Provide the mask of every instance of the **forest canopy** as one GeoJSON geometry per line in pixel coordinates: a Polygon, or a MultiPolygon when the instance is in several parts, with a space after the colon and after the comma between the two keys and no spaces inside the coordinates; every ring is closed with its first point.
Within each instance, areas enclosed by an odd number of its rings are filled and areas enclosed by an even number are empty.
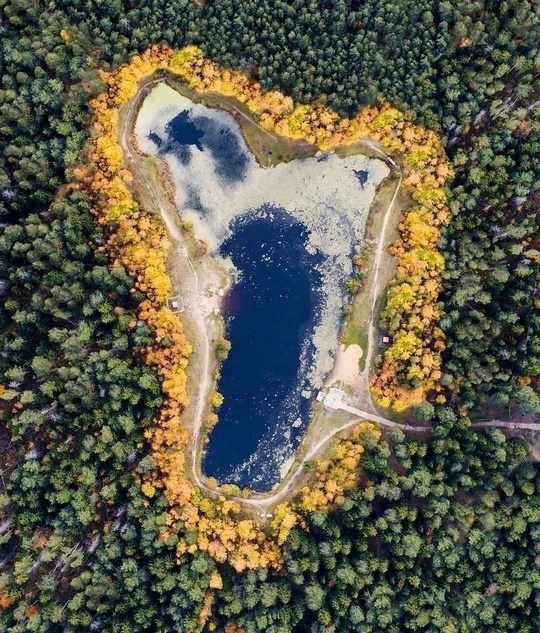
{"type": "MultiPolygon", "coordinates": [[[[396,0],[309,0],[233,3],[223,0],[200,3],[187,0],[128,2],[2,0],[0,67],[0,222],[0,423],[0,630],[10,631],[122,631],[329,632],[478,631],[535,633],[539,628],[540,473],[528,442],[502,430],[474,431],[470,421],[487,410],[532,416],[540,412],[539,205],[540,5],[532,0],[455,0],[451,2],[396,0]],[[419,412],[434,428],[420,441],[395,430],[378,440],[365,436],[353,488],[324,512],[306,505],[283,534],[282,563],[240,571],[203,551],[187,528],[169,529],[165,492],[150,484],[157,471],[151,444],[153,421],[165,402],[164,375],[143,361],[146,353],[167,356],[167,344],[185,345],[184,338],[164,341],[139,316],[148,306],[135,269],[110,265],[107,228],[97,220],[93,195],[75,186],[77,166],[84,165],[93,116],[90,103],[106,89],[105,75],[155,44],[178,48],[194,43],[216,64],[245,73],[267,90],[276,89],[300,103],[328,105],[345,118],[384,100],[441,138],[454,176],[445,187],[450,215],[438,246],[444,261],[437,309],[444,342],[440,383],[446,402],[431,397],[419,412]],[[186,542],[184,555],[177,557],[179,541],[186,542]]],[[[164,235],[148,219],[148,233],[159,241],[164,235]]]]}

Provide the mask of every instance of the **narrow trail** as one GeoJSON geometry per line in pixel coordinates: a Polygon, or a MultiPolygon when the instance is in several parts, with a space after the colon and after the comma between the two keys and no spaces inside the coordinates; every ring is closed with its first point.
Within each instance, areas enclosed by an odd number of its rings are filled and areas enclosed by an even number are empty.
{"type": "MultiPolygon", "coordinates": [[[[370,287],[370,304],[369,322],[367,336],[367,351],[365,359],[364,370],[361,374],[357,386],[358,391],[364,395],[364,406],[371,411],[375,411],[369,386],[370,370],[377,343],[376,308],[381,289],[380,275],[382,260],[388,246],[387,241],[387,232],[394,207],[402,186],[403,175],[400,169],[399,171],[399,179],[390,202],[384,213],[384,217],[380,235],[377,244],[373,266],[373,274],[370,287]]],[[[399,169],[394,160],[369,140],[363,140],[362,143],[378,153],[396,169],[399,169]]]]}
{"type": "MultiPolygon", "coordinates": [[[[192,429],[190,471],[189,476],[196,485],[211,496],[225,496],[217,489],[208,488],[199,474],[195,458],[201,432],[203,416],[210,386],[210,345],[207,306],[202,299],[203,289],[198,273],[193,264],[184,239],[163,201],[163,194],[156,188],[143,167],[138,163],[139,155],[131,146],[130,139],[139,105],[146,95],[149,88],[165,80],[155,79],[144,83],[135,98],[128,104],[121,127],[120,140],[127,161],[147,190],[157,209],[172,239],[181,251],[174,256],[180,257],[187,266],[190,274],[182,280],[184,299],[196,332],[197,344],[201,365],[192,429]]],[[[394,428],[410,433],[432,433],[432,426],[413,426],[395,422],[376,414],[368,394],[366,405],[371,411],[358,409],[340,402],[335,408],[352,413],[354,417],[330,430],[313,445],[289,475],[271,493],[259,494],[253,493],[253,497],[228,496],[233,500],[256,510],[260,516],[267,516],[268,509],[286,497],[302,475],[305,467],[332,438],[363,421],[371,421],[388,428],[394,428]]],[[[382,259],[385,251],[386,237],[392,212],[401,188],[403,177],[400,171],[400,177],[391,200],[385,212],[381,233],[376,249],[371,287],[371,302],[365,370],[362,374],[362,387],[369,395],[369,371],[376,345],[376,335],[375,316],[377,299],[380,292],[380,274],[382,259]]],[[[496,427],[512,430],[540,430],[540,424],[490,420],[475,422],[471,426],[478,429],[496,427]]],[[[368,138],[360,142],[369,147],[395,168],[399,169],[395,161],[368,138]]],[[[228,103],[229,107],[269,136],[273,136],[233,104],[228,103]]]]}
{"type": "MultiPolygon", "coordinates": [[[[432,426],[414,426],[395,422],[369,412],[356,409],[343,404],[339,409],[355,413],[355,417],[343,423],[337,427],[327,432],[309,451],[299,463],[297,467],[281,485],[270,493],[254,498],[231,497],[236,501],[259,509],[266,513],[268,509],[276,504],[286,497],[302,474],[306,464],[311,461],[328,442],[337,435],[354,427],[364,421],[372,421],[384,427],[397,429],[409,433],[433,433],[432,426]]],[[[529,423],[509,422],[497,420],[492,420],[471,423],[472,428],[505,428],[511,430],[527,430],[540,431],[540,424],[529,423]]]]}
{"type": "Polygon", "coordinates": [[[472,423],[472,428],[494,428],[492,427],[504,428],[510,430],[527,430],[540,431],[540,423],[522,422],[515,422],[496,420],[491,420],[487,421],[480,421],[472,423]]]}
{"type": "MultiPolygon", "coordinates": [[[[192,466],[190,475],[196,485],[208,492],[212,492],[200,478],[194,458],[199,440],[203,415],[207,400],[210,383],[210,345],[207,321],[203,303],[197,300],[202,296],[202,289],[198,273],[193,265],[184,239],[165,206],[162,202],[162,193],[155,188],[154,184],[146,172],[138,163],[138,155],[133,149],[130,142],[130,137],[135,123],[134,118],[138,111],[139,104],[146,95],[140,91],[137,95],[129,104],[125,114],[125,118],[121,135],[121,145],[128,162],[148,191],[154,201],[160,216],[165,224],[170,236],[181,252],[175,256],[180,257],[188,264],[189,276],[183,279],[184,300],[189,311],[190,317],[197,332],[198,353],[200,357],[201,367],[191,437],[192,466]]],[[[145,83],[145,88],[153,86],[164,80],[156,79],[145,83]]]]}

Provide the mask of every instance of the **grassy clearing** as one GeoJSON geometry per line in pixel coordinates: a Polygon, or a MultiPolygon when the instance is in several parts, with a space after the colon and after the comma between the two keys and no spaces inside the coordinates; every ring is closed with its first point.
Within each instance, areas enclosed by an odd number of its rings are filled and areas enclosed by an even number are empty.
{"type": "MultiPolygon", "coordinates": [[[[375,249],[371,248],[367,254],[362,267],[364,275],[361,288],[354,296],[348,308],[341,335],[341,341],[346,347],[352,344],[359,344],[362,350],[362,356],[359,362],[359,370],[364,372],[368,348],[368,330],[371,317],[371,297],[374,273],[373,269],[375,253],[375,249]]],[[[369,215],[365,238],[368,245],[374,242],[380,235],[385,212],[394,194],[397,181],[396,177],[391,174],[380,186],[369,215]]],[[[395,274],[395,262],[392,256],[386,254],[383,263],[382,272],[379,277],[381,282],[374,317],[376,324],[384,303],[385,291],[387,284],[395,274]]],[[[408,200],[399,198],[394,209],[395,220],[393,224],[397,227],[399,216],[408,200]]],[[[387,238],[388,247],[398,236],[396,227],[387,238]]],[[[344,154],[348,155],[359,148],[351,146],[344,149],[344,154]]]]}
{"type": "Polygon", "coordinates": [[[346,320],[344,324],[343,334],[341,339],[343,344],[347,347],[353,344],[358,344],[364,351],[367,344],[367,337],[364,330],[354,317],[356,315],[350,315],[346,320]]]}
{"type": "Polygon", "coordinates": [[[336,148],[335,151],[338,155],[342,157],[346,157],[355,155],[359,153],[368,157],[369,158],[382,159],[381,154],[377,152],[368,145],[364,144],[361,140],[360,142],[352,143],[347,145],[343,145],[336,148]]]}
{"type": "Polygon", "coordinates": [[[352,344],[356,344],[360,346],[362,350],[362,355],[359,360],[359,368],[360,372],[363,372],[365,368],[366,356],[368,341],[367,333],[362,325],[354,317],[354,312],[345,319],[341,340],[345,347],[346,348],[352,344]]]}

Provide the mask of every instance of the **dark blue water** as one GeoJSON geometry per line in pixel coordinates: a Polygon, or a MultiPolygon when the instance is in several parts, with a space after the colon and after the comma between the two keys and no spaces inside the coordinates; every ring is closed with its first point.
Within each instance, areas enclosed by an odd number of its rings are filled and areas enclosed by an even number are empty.
{"type": "Polygon", "coordinates": [[[358,180],[360,184],[362,189],[364,189],[365,184],[367,184],[369,173],[367,170],[353,170],[354,173],[358,180]]]}
{"type": "Polygon", "coordinates": [[[182,165],[188,165],[192,159],[193,148],[201,152],[206,151],[212,156],[215,161],[217,173],[227,182],[239,182],[245,177],[249,161],[245,146],[238,132],[238,127],[233,117],[229,115],[220,120],[186,110],[179,113],[170,120],[165,127],[165,139],[153,131],[147,136],[158,146],[158,155],[172,154],[179,160],[182,165]]]}
{"type": "Polygon", "coordinates": [[[219,421],[211,433],[203,463],[205,475],[260,491],[267,490],[280,481],[280,464],[296,451],[307,422],[310,400],[301,394],[307,386],[306,377],[314,353],[310,342],[319,312],[321,299],[321,277],[315,267],[321,256],[307,254],[305,248],[306,228],[282,210],[263,208],[236,219],[232,226],[232,236],[222,244],[221,255],[230,256],[241,276],[226,298],[223,306],[227,335],[232,344],[228,358],[223,364],[218,389],[224,395],[224,403],[219,412],[219,421]]]}

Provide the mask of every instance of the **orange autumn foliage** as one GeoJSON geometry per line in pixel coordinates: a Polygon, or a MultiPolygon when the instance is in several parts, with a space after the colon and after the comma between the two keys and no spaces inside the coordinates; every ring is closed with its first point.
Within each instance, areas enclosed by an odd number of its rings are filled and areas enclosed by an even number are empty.
{"type": "Polygon", "coordinates": [[[336,440],[333,444],[326,459],[317,463],[315,472],[316,476],[312,484],[301,489],[298,496],[295,500],[296,505],[304,512],[308,511],[323,510],[331,506],[342,503],[345,492],[356,486],[359,480],[360,472],[361,457],[364,451],[363,438],[364,434],[369,433],[378,442],[382,434],[373,423],[367,422],[361,422],[353,428],[348,435],[336,440]]]}
{"type": "Polygon", "coordinates": [[[4,610],[11,606],[15,602],[13,598],[12,598],[5,593],[3,589],[0,588],[0,611],[4,610]]]}
{"type": "Polygon", "coordinates": [[[212,607],[214,599],[214,594],[208,590],[204,598],[203,603],[203,607],[199,615],[198,620],[200,625],[204,626],[207,622],[211,615],[212,611],[212,607]]]}
{"type": "MultiPolygon", "coordinates": [[[[239,521],[240,506],[223,497],[209,502],[185,475],[185,453],[191,437],[179,418],[186,401],[186,367],[191,348],[183,333],[180,321],[165,304],[172,287],[165,268],[169,243],[164,226],[156,217],[140,209],[131,192],[132,175],[124,163],[119,137],[119,108],[136,94],[140,79],[170,65],[173,52],[156,46],[115,72],[101,74],[109,89],[91,102],[94,111],[93,136],[89,147],[90,167],[73,170],[93,199],[95,215],[106,230],[107,242],[103,248],[109,256],[112,266],[123,266],[135,280],[135,289],[146,297],[139,305],[134,323],[145,322],[154,334],[154,344],[139,350],[142,360],[157,371],[162,380],[163,404],[151,428],[145,432],[157,468],[140,481],[143,493],[149,500],[162,488],[169,505],[167,532],[179,535],[177,554],[180,559],[184,553],[205,550],[217,561],[229,560],[238,570],[270,565],[279,566],[279,553],[274,543],[269,542],[264,532],[251,520],[239,521]],[[195,541],[191,540],[190,534],[196,534],[195,541]]],[[[214,405],[219,405],[219,396],[215,394],[214,405]]]]}
{"type": "Polygon", "coordinates": [[[228,561],[238,570],[281,564],[280,547],[292,527],[301,523],[299,512],[327,508],[340,502],[344,492],[358,482],[358,468],[363,448],[354,432],[349,440],[339,440],[333,457],[317,466],[317,479],[311,488],[302,490],[294,503],[277,507],[270,538],[255,521],[241,518],[241,505],[227,498],[225,486],[219,496],[211,501],[186,477],[185,458],[191,435],[179,419],[187,398],[185,373],[191,348],[184,335],[180,321],[165,305],[172,286],[165,270],[169,243],[165,229],[156,217],[140,209],[131,192],[132,174],[124,163],[119,137],[119,109],[137,94],[139,81],[161,69],[183,78],[189,87],[200,92],[216,92],[239,99],[265,129],[293,138],[305,139],[325,149],[371,137],[382,144],[388,152],[403,156],[404,185],[411,191],[412,205],[400,226],[401,236],[392,249],[398,260],[398,273],[390,289],[385,318],[395,338],[371,387],[381,404],[400,408],[424,398],[426,390],[434,388],[440,374],[440,352],[443,347],[442,336],[436,325],[438,317],[436,302],[443,262],[436,249],[440,226],[448,220],[443,185],[451,173],[435,135],[405,121],[403,114],[386,104],[365,109],[353,119],[341,119],[325,106],[295,106],[291,99],[277,92],[263,92],[261,85],[238,72],[222,69],[205,59],[195,46],[176,52],[156,45],[114,73],[101,73],[108,90],[90,102],[94,112],[93,133],[88,152],[90,166],[73,169],[74,175],[93,198],[95,215],[106,231],[108,241],[103,247],[113,266],[123,266],[135,280],[135,289],[145,295],[132,326],[143,320],[154,334],[155,343],[138,351],[143,361],[156,370],[162,381],[163,404],[146,436],[157,468],[139,481],[148,500],[161,488],[168,503],[167,533],[178,535],[177,557],[202,549],[217,561],[228,561]],[[404,374],[420,385],[410,392],[400,386],[398,377],[404,374]]]}
{"type": "Polygon", "coordinates": [[[38,613],[40,611],[40,607],[39,603],[34,603],[26,608],[24,613],[26,618],[30,618],[34,615],[38,613]]]}
{"type": "Polygon", "coordinates": [[[442,374],[440,353],[444,350],[444,336],[438,325],[439,313],[437,302],[445,260],[438,251],[440,228],[450,221],[444,184],[452,173],[440,141],[434,133],[409,124],[406,128],[407,135],[399,139],[402,144],[404,186],[409,191],[411,202],[399,227],[400,237],[389,250],[397,258],[397,273],[387,289],[387,302],[382,317],[383,324],[393,336],[393,343],[385,354],[382,366],[372,382],[372,391],[382,406],[403,410],[424,400],[428,392],[439,392],[439,400],[443,397],[438,384],[442,374]],[[410,388],[401,386],[404,381],[410,388]]]}
{"type": "Polygon", "coordinates": [[[379,441],[381,433],[375,425],[369,422],[359,422],[348,435],[335,440],[331,446],[326,459],[317,463],[313,479],[309,484],[300,489],[299,493],[289,502],[278,505],[275,510],[271,525],[272,532],[280,545],[285,542],[291,530],[296,527],[307,527],[303,521],[302,516],[309,512],[320,511],[327,511],[343,502],[345,492],[355,487],[360,480],[361,468],[361,457],[364,452],[364,443],[365,433],[370,434],[375,441],[379,441]]]}

